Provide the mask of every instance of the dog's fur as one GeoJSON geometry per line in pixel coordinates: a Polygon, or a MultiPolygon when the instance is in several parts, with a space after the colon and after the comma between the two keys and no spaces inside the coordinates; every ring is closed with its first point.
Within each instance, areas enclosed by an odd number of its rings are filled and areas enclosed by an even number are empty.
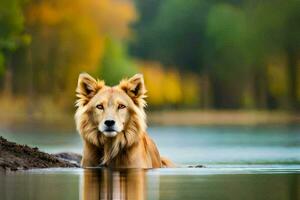
{"type": "Polygon", "coordinates": [[[151,139],[146,132],[146,118],[144,110],[146,103],[144,99],[146,91],[142,74],[138,74],[129,79],[124,79],[117,85],[113,87],[106,86],[104,81],[96,80],[86,73],[79,75],[78,83],[76,91],[77,100],[76,103],[77,110],[75,115],[76,127],[82,138],[84,147],[83,152],[83,157],[81,163],[82,167],[88,167],[105,166],[117,168],[149,168],[170,167],[174,166],[172,162],[166,159],[162,159],[155,144],[151,139]],[[107,121],[114,121],[114,126],[107,126],[107,121]]]}

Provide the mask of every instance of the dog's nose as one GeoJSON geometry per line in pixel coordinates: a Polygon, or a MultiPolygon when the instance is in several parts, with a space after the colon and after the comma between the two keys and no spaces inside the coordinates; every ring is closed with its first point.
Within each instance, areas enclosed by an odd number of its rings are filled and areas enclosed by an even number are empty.
{"type": "Polygon", "coordinates": [[[112,127],[115,123],[115,121],[113,120],[107,120],[103,123],[108,127],[112,127]]]}

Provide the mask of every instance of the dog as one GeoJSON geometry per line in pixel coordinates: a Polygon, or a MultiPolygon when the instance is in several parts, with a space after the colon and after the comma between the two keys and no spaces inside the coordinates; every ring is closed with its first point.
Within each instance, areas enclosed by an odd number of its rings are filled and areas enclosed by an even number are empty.
{"type": "Polygon", "coordinates": [[[83,141],[83,154],[81,162],[81,167],[91,167],[104,166],[114,168],[151,168],[172,167],[176,166],[170,160],[161,157],[155,144],[146,131],[146,116],[144,110],[146,103],[146,90],[142,74],[137,74],[130,78],[121,80],[119,84],[112,87],[105,85],[104,81],[96,80],[87,73],[83,73],[79,75],[76,91],[76,95],[77,99],[75,105],[77,107],[75,117],[76,127],[83,141]]]}

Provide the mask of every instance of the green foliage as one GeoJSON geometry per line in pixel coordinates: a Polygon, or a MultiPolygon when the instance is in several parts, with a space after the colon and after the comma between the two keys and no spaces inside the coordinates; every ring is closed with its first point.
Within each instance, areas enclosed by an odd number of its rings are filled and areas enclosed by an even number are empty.
{"type": "Polygon", "coordinates": [[[4,73],[4,68],[5,70],[4,65],[4,58],[3,54],[0,53],[0,75],[4,73]]]}
{"type": "Polygon", "coordinates": [[[17,48],[21,31],[23,30],[23,24],[24,20],[22,10],[22,6],[24,2],[23,0],[1,0],[0,3],[0,22],[1,26],[0,31],[0,44],[2,49],[5,49],[14,50],[17,48]]]}
{"type": "Polygon", "coordinates": [[[5,64],[5,56],[11,52],[15,51],[18,47],[24,43],[28,43],[28,36],[23,34],[24,24],[24,19],[23,12],[22,8],[26,0],[0,0],[0,70],[0,76],[4,72],[5,64]]]}
{"type": "MultiPolygon", "coordinates": [[[[54,99],[72,99],[65,96],[73,97],[78,74],[82,71],[96,73],[110,85],[116,84],[122,78],[131,76],[138,71],[127,50],[127,43],[123,40],[130,36],[129,52],[142,63],[151,63],[168,69],[157,70],[164,72],[173,72],[165,76],[161,75],[159,83],[163,83],[172,98],[167,101],[156,101],[158,106],[167,102],[180,106],[181,99],[188,104],[212,101],[206,104],[215,108],[300,108],[300,74],[299,69],[300,61],[300,0],[292,0],[255,1],[249,0],[156,0],[146,1],[134,0],[139,13],[138,21],[133,26],[133,35],[128,27],[137,18],[131,1],[91,0],[86,1],[78,0],[71,2],[64,0],[49,1],[45,0],[34,1],[20,0],[0,0],[0,77],[4,80],[2,75],[7,74],[6,80],[11,80],[7,87],[19,94],[45,95],[54,96],[54,99]],[[186,73],[195,75],[195,81],[185,82],[181,79],[186,73]],[[201,94],[196,97],[199,87],[201,94]]],[[[152,86],[156,91],[151,94],[159,99],[161,87],[157,80],[152,86]]],[[[156,70],[152,69],[147,77],[153,77],[152,72],[158,77],[156,70]]],[[[4,82],[0,88],[5,88],[4,82]]],[[[152,68],[146,64],[146,68],[152,68]]]]}
{"type": "Polygon", "coordinates": [[[103,79],[105,80],[106,84],[110,85],[114,85],[118,83],[121,79],[125,77],[129,77],[137,73],[137,69],[126,53],[126,50],[120,41],[111,38],[107,38],[105,42],[105,48],[103,57],[100,64],[100,69],[99,76],[103,79]]]}
{"type": "MultiPolygon", "coordinates": [[[[143,57],[145,59],[150,59],[159,60],[167,65],[174,65],[179,68],[195,71],[199,71],[197,68],[201,66],[203,53],[205,50],[205,23],[209,5],[208,1],[196,0],[183,1],[179,0],[170,0],[166,1],[161,1],[160,5],[154,13],[158,13],[152,17],[152,21],[148,19],[146,24],[137,24],[138,30],[137,39],[140,43],[133,45],[132,49],[135,55],[143,57]]],[[[147,18],[151,18],[148,15],[147,18]]]]}
{"type": "Polygon", "coordinates": [[[211,45],[207,52],[213,56],[218,55],[218,59],[213,59],[210,61],[213,68],[213,72],[217,77],[219,79],[228,81],[233,80],[237,76],[246,76],[249,71],[248,46],[247,47],[248,31],[246,17],[244,12],[240,9],[230,5],[226,4],[218,4],[212,8],[208,15],[207,27],[206,30],[208,37],[211,41],[211,45]]]}
{"type": "Polygon", "coordinates": [[[243,45],[245,36],[247,29],[247,27],[245,15],[242,10],[233,6],[226,4],[218,4],[212,8],[208,15],[207,31],[208,35],[211,35],[214,39],[217,46],[216,47],[217,49],[222,48],[228,46],[234,46],[238,48],[243,45]]]}
{"type": "Polygon", "coordinates": [[[198,72],[200,76],[209,77],[212,92],[205,92],[213,94],[213,106],[222,108],[229,107],[240,107],[245,105],[243,98],[247,94],[247,102],[254,102],[258,99],[263,102],[256,104],[279,108],[284,106],[282,102],[287,102],[271,90],[273,84],[266,69],[269,63],[276,57],[280,57],[286,68],[288,78],[276,84],[287,85],[290,92],[285,97],[292,107],[300,106],[300,102],[296,100],[300,90],[299,82],[300,78],[299,69],[297,72],[297,65],[299,65],[300,39],[300,0],[249,1],[251,0],[236,1],[232,0],[218,1],[187,0],[189,1],[173,0],[160,1],[156,0],[152,15],[145,11],[149,4],[144,1],[138,1],[137,5],[140,10],[140,21],[134,25],[137,39],[131,45],[132,54],[143,59],[158,60],[168,66],[174,66],[182,70],[198,72]]]}

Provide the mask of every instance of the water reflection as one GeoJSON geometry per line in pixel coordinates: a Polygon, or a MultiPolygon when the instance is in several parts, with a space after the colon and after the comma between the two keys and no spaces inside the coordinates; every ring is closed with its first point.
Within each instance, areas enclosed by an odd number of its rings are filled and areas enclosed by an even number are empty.
{"type": "Polygon", "coordinates": [[[94,169],[90,170],[74,169],[55,169],[24,171],[25,172],[0,173],[0,200],[12,200],[16,199],[29,200],[37,199],[50,200],[62,200],[87,199],[91,200],[108,199],[113,200],[117,199],[140,200],[146,199],[163,200],[184,200],[207,199],[252,200],[254,199],[271,200],[300,200],[300,179],[299,166],[289,166],[285,165],[280,167],[257,168],[241,166],[237,168],[220,167],[192,169],[188,168],[175,169],[171,170],[166,169],[148,170],[129,170],[113,171],[106,169],[94,169]]]}
{"type": "Polygon", "coordinates": [[[289,200],[300,199],[299,186],[299,173],[295,170],[284,170],[278,171],[270,169],[267,171],[261,171],[257,169],[253,171],[247,169],[243,170],[233,168],[228,171],[225,169],[216,169],[177,169],[172,171],[168,170],[125,170],[93,169],[84,170],[80,176],[79,193],[81,199],[88,200],[135,200],[154,199],[165,200],[170,199],[174,200],[203,199],[230,199],[235,200],[242,199],[246,200],[257,199],[270,199],[289,200]]]}
{"type": "Polygon", "coordinates": [[[146,180],[145,171],[140,169],[124,169],[120,170],[100,169],[85,169],[81,177],[81,184],[80,193],[81,199],[86,200],[100,200],[118,199],[122,200],[124,199],[137,200],[141,200],[146,199],[146,180]]]}

